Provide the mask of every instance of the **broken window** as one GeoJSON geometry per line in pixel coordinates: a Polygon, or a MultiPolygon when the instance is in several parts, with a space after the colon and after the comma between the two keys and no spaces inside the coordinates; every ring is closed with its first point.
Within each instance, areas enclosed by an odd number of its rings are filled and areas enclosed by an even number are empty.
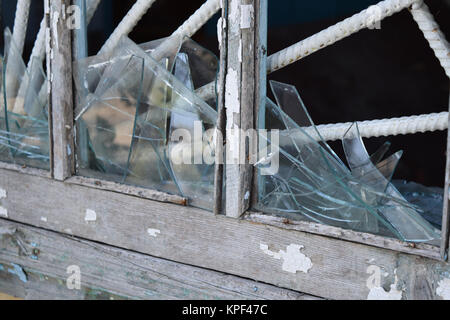
{"type": "Polygon", "coordinates": [[[0,160],[7,162],[44,169],[49,169],[49,138],[48,115],[48,97],[46,76],[43,70],[43,60],[33,55],[27,67],[22,57],[23,46],[15,42],[10,30],[6,28],[4,34],[4,54],[1,65],[1,85],[2,89],[0,102],[1,106],[0,115],[0,160]]]}
{"type": "Polygon", "coordinates": [[[257,209],[266,212],[297,220],[303,220],[398,238],[404,241],[423,242],[439,239],[439,231],[421,216],[421,209],[406,200],[390,181],[401,155],[400,151],[383,160],[388,144],[383,145],[374,155],[369,156],[360,135],[357,122],[351,125],[341,140],[348,166],[340,159],[322,137],[319,131],[315,126],[295,87],[271,80],[271,87],[277,103],[267,100],[266,108],[268,127],[280,130],[276,141],[269,139],[265,136],[260,137],[267,139],[271,152],[258,162],[261,180],[259,190],[257,209]],[[294,110],[300,122],[296,124],[283,110],[294,110]],[[273,163],[279,164],[275,169],[273,163]],[[274,156],[279,158],[274,162],[274,156]]]}
{"type": "Polygon", "coordinates": [[[75,112],[77,135],[78,173],[84,176],[101,178],[131,185],[154,189],[182,196],[188,199],[191,205],[211,210],[213,202],[214,170],[214,151],[213,140],[217,115],[214,98],[205,103],[194,91],[216,81],[218,65],[217,59],[213,54],[186,37],[172,52],[164,51],[160,60],[156,61],[152,56],[159,55],[171,39],[156,40],[139,46],[123,36],[116,48],[107,54],[91,57],[77,61],[75,77],[78,95],[78,106],[75,112]],[[205,157],[213,160],[205,162],[205,157]]]}

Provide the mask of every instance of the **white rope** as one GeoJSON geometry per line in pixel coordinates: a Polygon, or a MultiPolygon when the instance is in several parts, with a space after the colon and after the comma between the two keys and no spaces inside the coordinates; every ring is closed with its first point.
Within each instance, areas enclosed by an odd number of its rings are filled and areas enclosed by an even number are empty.
{"type": "Polygon", "coordinates": [[[220,0],[208,0],[181,25],[171,36],[158,46],[152,54],[153,58],[158,61],[177,48],[184,37],[190,37],[196,33],[221,7],[221,3],[220,0]]]}
{"type": "Polygon", "coordinates": [[[15,17],[14,24],[14,28],[12,37],[13,41],[16,45],[20,53],[23,53],[28,23],[30,8],[31,4],[31,0],[18,0],[17,4],[15,17]]]}
{"type": "MultiPolygon", "coordinates": [[[[415,116],[410,116],[397,118],[363,121],[357,123],[362,137],[368,138],[373,137],[402,135],[429,132],[448,129],[449,117],[449,112],[442,112],[415,116]]],[[[329,141],[333,141],[341,139],[352,124],[353,123],[341,123],[335,124],[318,125],[317,127],[324,140],[329,141]]],[[[316,136],[313,131],[309,131],[312,136],[316,136]]]]}
{"type": "MultiPolygon", "coordinates": [[[[367,27],[371,27],[376,23],[389,16],[413,4],[416,0],[385,0],[358,13],[332,26],[270,56],[267,60],[267,72],[271,73],[297,61],[311,54],[351,35],[367,27]]],[[[209,99],[215,95],[214,83],[210,83],[202,88],[200,88],[198,92],[203,99],[209,99]]]]}
{"type": "Polygon", "coordinates": [[[426,38],[445,71],[446,75],[450,78],[450,48],[449,44],[430,11],[427,5],[422,1],[418,1],[420,2],[415,3],[410,10],[411,14],[426,38]]]}
{"type": "Polygon", "coordinates": [[[153,4],[157,0],[137,0],[137,1],[122,20],[118,26],[114,31],[109,38],[105,43],[100,50],[98,54],[100,55],[113,49],[114,49],[119,42],[121,37],[129,34],[145,14],[153,4]]]}
{"type": "Polygon", "coordinates": [[[398,12],[411,5],[418,0],[385,0],[354,15],[322,31],[270,56],[267,61],[268,71],[270,73],[282,68],[309,55],[357,32],[365,28],[373,26],[374,22],[379,21],[398,12]]]}

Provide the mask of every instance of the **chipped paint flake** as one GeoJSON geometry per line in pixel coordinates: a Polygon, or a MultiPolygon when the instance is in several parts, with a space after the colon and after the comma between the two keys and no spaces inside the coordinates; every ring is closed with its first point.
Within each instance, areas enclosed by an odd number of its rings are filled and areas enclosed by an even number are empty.
{"type": "Polygon", "coordinates": [[[253,5],[251,4],[247,5],[241,5],[241,18],[240,25],[241,29],[246,29],[251,28],[253,19],[254,11],[253,5]]]}
{"type": "Polygon", "coordinates": [[[442,297],[443,300],[450,300],[450,279],[446,278],[442,279],[444,280],[439,281],[438,286],[436,290],[436,294],[441,297],[442,297]]]}
{"type": "Polygon", "coordinates": [[[6,190],[5,190],[1,188],[0,189],[0,199],[8,198],[7,197],[7,195],[6,190]]]}
{"type": "MultiPolygon", "coordinates": [[[[367,281],[367,286],[370,290],[368,295],[367,300],[402,300],[403,291],[397,289],[398,285],[398,278],[396,274],[397,270],[394,271],[395,275],[395,279],[394,283],[390,285],[390,290],[388,291],[381,287],[381,268],[377,266],[373,265],[368,267],[367,272],[372,274],[367,281]]],[[[390,274],[387,273],[382,274],[386,277],[390,274]]]]}
{"type": "Polygon", "coordinates": [[[97,219],[97,215],[95,211],[90,209],[88,209],[86,210],[85,221],[88,222],[95,222],[97,219]]]}
{"type": "Polygon", "coordinates": [[[401,300],[402,298],[402,291],[396,289],[396,284],[392,284],[389,292],[386,292],[383,288],[379,287],[372,288],[369,293],[367,300],[401,300]]]}
{"type": "Polygon", "coordinates": [[[8,212],[6,208],[0,206],[0,217],[8,218],[8,212]]]}
{"type": "Polygon", "coordinates": [[[286,251],[280,250],[277,254],[277,252],[270,251],[268,245],[264,244],[260,244],[260,249],[266,254],[278,260],[283,260],[282,269],[287,272],[293,273],[297,273],[298,271],[306,273],[311,269],[313,265],[311,259],[300,251],[305,247],[301,245],[292,244],[287,247],[286,251]]]}
{"type": "Polygon", "coordinates": [[[157,237],[159,233],[160,235],[161,233],[161,231],[156,229],[153,229],[149,228],[148,230],[147,228],[147,232],[150,236],[155,237],[157,237]]]}
{"type": "Polygon", "coordinates": [[[43,222],[48,222],[48,221],[47,217],[42,217],[39,219],[43,222]]]}
{"type": "Polygon", "coordinates": [[[9,273],[17,275],[20,280],[25,283],[28,281],[27,276],[22,267],[16,264],[10,264],[12,265],[14,269],[8,269],[8,271],[9,273]]]}

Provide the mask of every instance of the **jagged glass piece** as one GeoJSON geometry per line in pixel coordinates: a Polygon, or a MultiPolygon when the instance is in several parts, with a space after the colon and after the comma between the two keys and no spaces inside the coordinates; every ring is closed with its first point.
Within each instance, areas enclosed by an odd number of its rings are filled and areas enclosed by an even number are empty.
{"type": "Polygon", "coordinates": [[[36,58],[33,59],[28,71],[21,54],[13,40],[10,30],[6,29],[4,33],[5,39],[5,57],[2,61],[2,92],[0,119],[0,160],[43,169],[49,169],[49,138],[47,92],[47,83],[41,60],[36,58]]]}
{"type": "Polygon", "coordinates": [[[377,165],[384,157],[389,149],[391,145],[392,144],[388,141],[387,141],[374,153],[370,156],[370,158],[373,164],[377,165]]]}
{"type": "Polygon", "coordinates": [[[176,55],[176,66],[171,75],[170,56],[158,62],[153,59],[145,46],[139,46],[124,36],[110,55],[110,60],[101,70],[97,67],[91,68],[88,61],[80,61],[77,79],[89,79],[89,73],[95,75],[93,85],[77,84],[82,87],[89,88],[90,93],[84,100],[84,104],[77,107],[76,120],[78,130],[85,130],[86,143],[77,144],[78,155],[84,154],[85,162],[80,163],[79,172],[84,175],[101,177],[120,182],[164,191],[187,197],[192,205],[207,209],[212,209],[212,194],[214,181],[212,173],[214,166],[194,163],[178,165],[175,158],[178,140],[172,141],[171,137],[177,129],[183,129],[192,135],[195,124],[199,126],[199,135],[193,135],[201,145],[200,155],[203,155],[202,139],[208,129],[214,129],[217,116],[217,112],[197,96],[194,91],[194,83],[189,65],[190,55],[181,52],[176,55]]]}
{"type": "MultiPolygon", "coordinates": [[[[323,139],[311,119],[295,88],[281,83],[272,82],[271,85],[279,106],[268,100],[266,109],[269,118],[267,122],[281,130],[278,142],[274,143],[263,134],[260,138],[265,139],[273,150],[279,148],[279,169],[271,175],[264,176],[257,208],[263,211],[290,217],[303,219],[335,226],[396,237],[404,241],[423,242],[439,238],[439,233],[417,212],[417,208],[405,200],[389,181],[401,155],[401,151],[382,161],[381,160],[390,145],[386,144],[370,159],[357,129],[357,124],[352,125],[343,141],[350,170],[342,162],[323,139]],[[282,109],[282,103],[286,109],[298,111],[301,125],[297,125],[282,109]]],[[[257,165],[260,170],[264,170],[273,163],[275,151],[266,156],[263,155],[257,165]]]]}
{"type": "MultiPolygon", "coordinates": [[[[369,186],[379,193],[385,192],[388,197],[380,199],[377,193],[365,192],[366,198],[369,203],[383,202],[384,207],[379,209],[384,218],[398,231],[405,240],[412,241],[422,241],[435,239],[434,228],[413,209],[409,207],[397,205],[396,200],[407,202],[403,197],[383,174],[373,165],[362,141],[357,124],[355,123],[349,129],[342,140],[345,154],[353,175],[364,184],[369,186]],[[373,197],[372,201],[369,197],[373,197]]],[[[395,157],[393,163],[396,164],[395,157]]]]}

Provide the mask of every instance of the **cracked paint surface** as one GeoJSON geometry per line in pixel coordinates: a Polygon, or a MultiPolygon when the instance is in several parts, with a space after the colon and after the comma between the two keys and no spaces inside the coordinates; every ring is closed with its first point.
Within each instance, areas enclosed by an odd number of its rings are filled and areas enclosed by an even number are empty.
{"type": "MultiPolygon", "coordinates": [[[[367,300],[402,300],[403,291],[397,289],[398,283],[398,278],[395,269],[395,279],[394,283],[390,285],[390,290],[386,291],[381,285],[381,268],[378,266],[372,265],[367,268],[367,273],[371,274],[367,280],[366,284],[370,291],[368,295],[367,300]]],[[[388,273],[383,273],[385,277],[389,275],[388,273]]]]}
{"type": "MultiPolygon", "coordinates": [[[[8,218],[8,213],[7,209],[2,206],[0,206],[0,217],[8,218]]],[[[0,188],[0,200],[3,199],[5,199],[7,196],[6,190],[0,188]]]]}
{"type": "Polygon", "coordinates": [[[154,229],[149,228],[148,230],[147,228],[147,232],[150,236],[155,237],[157,237],[159,233],[160,234],[161,233],[160,230],[154,229]]]}
{"type": "Polygon", "coordinates": [[[88,222],[95,222],[97,219],[97,215],[95,211],[90,209],[88,209],[86,210],[85,221],[88,222]]]}
{"type": "Polygon", "coordinates": [[[438,286],[436,290],[436,294],[442,298],[444,300],[450,300],[450,279],[446,278],[445,278],[440,281],[439,280],[438,286]]]}
{"type": "Polygon", "coordinates": [[[264,244],[260,244],[260,249],[266,254],[278,260],[283,260],[282,270],[295,274],[299,271],[307,274],[313,265],[311,259],[300,251],[305,247],[301,245],[292,244],[287,247],[286,251],[281,250],[277,252],[270,251],[268,245],[264,244]]]}

